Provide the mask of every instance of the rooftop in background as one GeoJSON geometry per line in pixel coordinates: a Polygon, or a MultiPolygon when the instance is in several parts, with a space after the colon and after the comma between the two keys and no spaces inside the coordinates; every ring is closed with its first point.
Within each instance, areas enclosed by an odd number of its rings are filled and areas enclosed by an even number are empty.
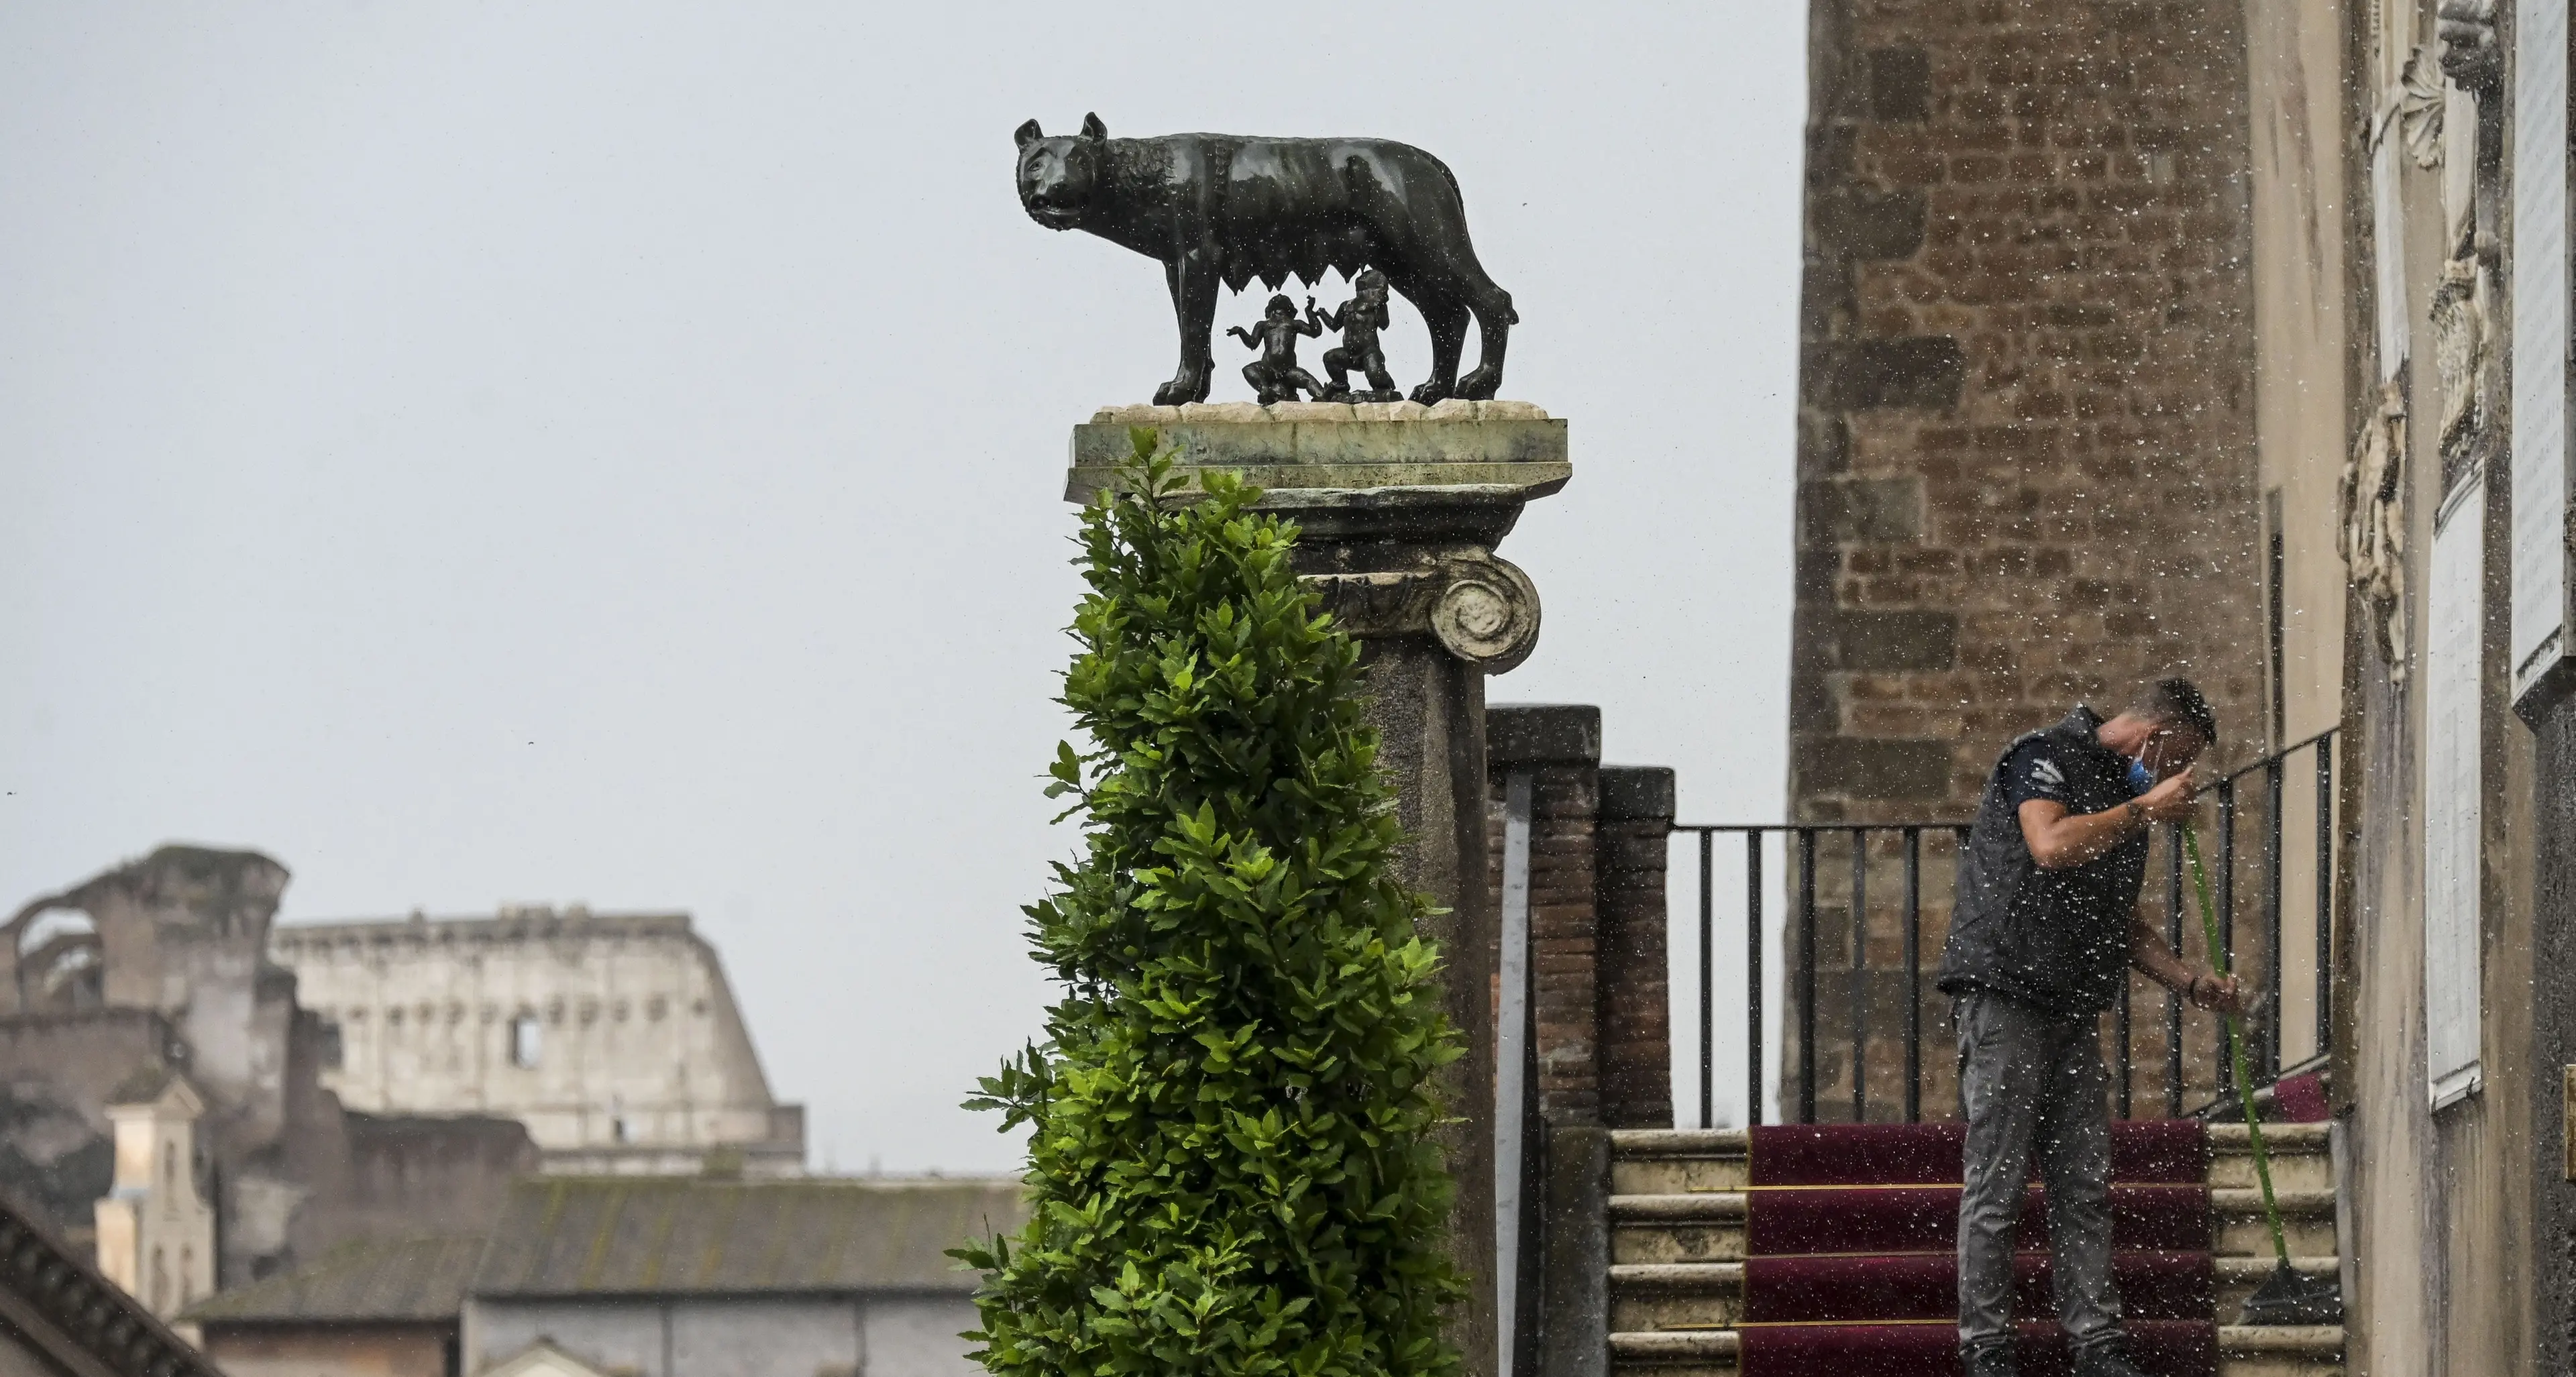
{"type": "Polygon", "coordinates": [[[111,1374],[115,1377],[222,1377],[215,1366],[156,1319],[143,1304],[100,1274],[79,1248],[68,1246],[46,1226],[42,1213],[0,1192],[0,1307],[8,1321],[0,1324],[0,1372],[111,1374]]]}
{"type": "Polygon", "coordinates": [[[272,931],[273,945],[341,938],[388,937],[403,932],[436,932],[443,936],[485,936],[507,938],[568,929],[659,934],[688,934],[691,930],[691,915],[681,911],[595,912],[586,905],[505,904],[492,915],[433,916],[416,909],[406,915],[371,918],[347,918],[278,924],[272,931]]]}
{"type": "Polygon", "coordinates": [[[1022,1185],[1010,1178],[736,1181],[682,1178],[553,1178],[518,1183],[468,1288],[476,1296],[533,1296],[581,1294],[971,1292],[976,1280],[944,1253],[966,1241],[1017,1229],[1027,1217],[1022,1185]]]}
{"type": "Polygon", "coordinates": [[[194,1323],[369,1322],[454,1322],[485,1240],[474,1237],[434,1237],[353,1243],[334,1250],[311,1264],[250,1285],[215,1295],[188,1310],[182,1318],[194,1323]]]}

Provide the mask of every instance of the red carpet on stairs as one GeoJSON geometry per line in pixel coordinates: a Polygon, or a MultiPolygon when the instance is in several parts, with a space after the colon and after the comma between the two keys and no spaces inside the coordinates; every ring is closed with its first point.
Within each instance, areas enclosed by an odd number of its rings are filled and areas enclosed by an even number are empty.
{"type": "MultiPolygon", "coordinates": [[[[1957,1372],[1955,1232],[1965,1131],[1959,1124],[1771,1127],[1752,1129],[1740,1365],[1742,1377],[1920,1377],[1957,1372]]],[[[2146,1121],[2114,1124],[2115,1271],[2129,1325],[2132,1360],[2159,1377],[2212,1377],[2217,1372],[2206,1134],[2197,1121],[2146,1121]]],[[[2044,1195],[2035,1187],[2025,1201],[2016,1289],[2023,1372],[2037,1377],[2069,1370],[2048,1287],[2044,1195]]]]}
{"type": "MultiPolygon", "coordinates": [[[[1780,1255],[1909,1253],[1955,1250],[1960,1186],[1760,1188],[1748,1193],[1748,1255],[1780,1255]]],[[[2112,1193],[2115,1248],[2208,1253],[2212,1245],[2205,1187],[2115,1184],[2112,1193]]],[[[2044,1194],[2035,1188],[2027,1194],[2018,1239],[2023,1248],[2042,1250],[2047,1246],[2044,1194]]]]}
{"type": "MultiPolygon", "coordinates": [[[[1739,1371],[1747,1377],[1954,1377],[1962,1372],[1954,1322],[1904,1324],[1749,1327],[1740,1332],[1739,1371]]],[[[2129,1324],[2129,1357],[2153,1374],[2216,1374],[2218,1361],[2215,1328],[2210,1322],[2142,1321],[2129,1324]]],[[[2072,1369],[2061,1332],[2052,1325],[2021,1325],[2020,1370],[2022,1377],[2065,1377],[2072,1369]]]]}
{"type": "MultiPolygon", "coordinates": [[[[1965,1126],[1957,1123],[1779,1126],[1752,1129],[1750,1181],[1754,1187],[1859,1185],[1958,1184],[1963,1179],[1965,1126]]],[[[2113,1124],[2113,1177],[2118,1183],[2202,1185],[2211,1158],[2204,1128],[2197,1120],[2144,1120],[2113,1124]]]]}
{"type": "MultiPolygon", "coordinates": [[[[1955,1254],[1751,1258],[1746,1265],[1744,1321],[1752,1323],[1862,1322],[1904,1320],[1954,1320],[1957,1312],[1957,1275],[1955,1254]]],[[[2115,1279],[2129,1319],[2206,1320],[2214,1313],[2213,1276],[2208,1252],[2149,1252],[2124,1250],[2115,1255],[2115,1279]]],[[[2027,1252],[2017,1259],[2016,1317],[2033,1318],[2053,1314],[2047,1256],[2027,1252]]]]}

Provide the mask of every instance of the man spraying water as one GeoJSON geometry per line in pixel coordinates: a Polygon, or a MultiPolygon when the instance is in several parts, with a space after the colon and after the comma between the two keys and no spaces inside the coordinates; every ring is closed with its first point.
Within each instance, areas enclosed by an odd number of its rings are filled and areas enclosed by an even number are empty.
{"type": "Polygon", "coordinates": [[[2187,819],[2192,799],[2191,762],[2218,737],[2214,714],[2190,680],[2156,680],[2108,722],[2081,704],[2057,725],[2015,739],[1993,769],[1962,856],[1955,909],[1937,984],[1953,1001],[1967,1139],[1958,1242],[1961,1345],[1968,1377],[2013,1377],[2013,1265],[2018,1219],[2034,1160],[2044,1183],[2056,1310],[2074,1351],[2076,1377],[2144,1377],[2128,1359],[2112,1268],[2108,1075],[2100,1052],[2099,1015],[2116,1001],[2132,966],[2204,1009],[2242,1014],[2245,996],[2237,981],[2192,967],[2166,945],[2138,906],[2152,824],[2187,819]]]}

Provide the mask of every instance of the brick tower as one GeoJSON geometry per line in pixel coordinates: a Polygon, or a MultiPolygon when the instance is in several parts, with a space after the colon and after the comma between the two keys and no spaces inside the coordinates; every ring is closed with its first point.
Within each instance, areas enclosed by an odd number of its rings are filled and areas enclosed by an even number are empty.
{"type": "MultiPolygon", "coordinates": [[[[1789,801],[1798,822],[1966,820],[2002,744],[2088,698],[2108,712],[2139,679],[2169,667],[2194,675],[2212,697],[2238,757],[2259,732],[2262,666],[2242,16],[2233,0],[2036,6],[1915,0],[1817,0],[1811,17],[1789,801]]],[[[1837,992],[1849,967],[1848,855],[1829,837],[1820,864],[1818,979],[1837,992]]],[[[1902,920],[1875,900],[1896,887],[1873,878],[1869,964],[1895,965],[1902,920]]],[[[1926,1110],[1954,1096],[1938,1012],[1926,1011],[1926,1110]]],[[[1871,1043],[1872,1104],[1891,1107],[1902,1050],[1871,1043]]],[[[1849,1043],[1820,1030],[1819,1082],[1847,1086],[1849,1043]]],[[[1903,985],[1872,982],[1872,1029],[1900,1027],[1903,985]]],[[[1947,895],[1947,843],[1926,849],[1927,894],[1947,895]]],[[[1947,911],[1923,914],[1925,951],[1937,953],[1947,911]]],[[[1820,1027],[1837,1027],[1843,1011],[1825,998],[1820,1027]]]]}

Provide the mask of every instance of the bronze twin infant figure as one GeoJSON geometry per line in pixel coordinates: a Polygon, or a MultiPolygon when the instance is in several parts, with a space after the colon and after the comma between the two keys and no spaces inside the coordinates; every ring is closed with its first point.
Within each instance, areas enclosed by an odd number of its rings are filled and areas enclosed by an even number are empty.
{"type": "Polygon", "coordinates": [[[1305,393],[1322,399],[1393,400],[1394,389],[1379,342],[1390,289],[1403,294],[1422,315],[1433,344],[1432,376],[1411,392],[1414,402],[1493,399],[1500,386],[1510,326],[1518,322],[1509,295],[1486,275],[1474,252],[1457,183],[1445,164],[1416,147],[1378,139],[1284,139],[1200,134],[1112,140],[1095,113],[1075,136],[1047,137],[1033,119],[1017,130],[1016,186],[1026,213],[1051,230],[1080,229],[1162,262],[1180,337],[1179,370],[1153,394],[1157,406],[1205,401],[1212,381],[1211,333],[1219,284],[1239,292],[1255,277],[1274,290],[1292,275],[1311,285],[1329,268],[1356,279],[1357,295],[1337,314],[1309,310],[1301,321],[1286,295],[1274,296],[1260,325],[1231,330],[1263,353],[1244,373],[1265,403],[1305,393]],[[1324,357],[1333,381],[1323,386],[1296,364],[1295,338],[1341,330],[1343,343],[1324,357]],[[1480,332],[1480,363],[1462,376],[1458,369],[1471,313],[1480,332]],[[1365,374],[1371,391],[1354,395],[1346,382],[1351,370],[1365,374]]]}
{"type": "Polygon", "coordinates": [[[1324,401],[1394,402],[1402,399],[1387,369],[1379,333],[1389,322],[1386,278],[1377,269],[1362,269],[1355,282],[1356,294],[1339,313],[1318,309],[1310,294],[1302,321],[1285,293],[1271,297],[1261,323],[1253,327],[1230,327],[1227,334],[1241,338],[1247,347],[1261,350],[1261,357],[1242,370],[1261,404],[1297,400],[1301,391],[1310,399],[1324,401]],[[1330,382],[1320,383],[1296,362],[1296,342],[1299,336],[1320,336],[1326,328],[1342,331],[1342,345],[1326,351],[1323,360],[1330,382]],[[1348,384],[1351,371],[1363,373],[1369,384],[1369,391],[1355,393],[1348,384]]]}

